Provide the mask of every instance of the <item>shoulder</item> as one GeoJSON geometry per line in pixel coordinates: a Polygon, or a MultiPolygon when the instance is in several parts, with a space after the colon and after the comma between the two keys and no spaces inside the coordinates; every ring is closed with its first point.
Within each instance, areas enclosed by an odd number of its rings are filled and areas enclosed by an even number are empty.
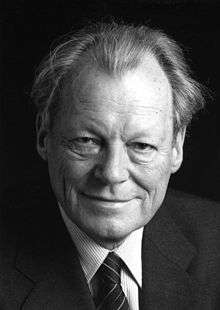
{"type": "Polygon", "coordinates": [[[201,221],[204,223],[206,222],[207,224],[211,222],[212,224],[219,220],[220,216],[220,202],[213,201],[205,198],[175,190],[170,189],[167,193],[165,201],[169,210],[173,216],[185,216],[190,218],[195,221],[201,221]]]}
{"type": "Polygon", "coordinates": [[[15,255],[16,250],[24,238],[32,243],[31,237],[35,234],[40,234],[43,229],[47,229],[49,216],[53,216],[53,212],[49,212],[55,208],[54,205],[57,204],[49,186],[43,186],[40,184],[35,184],[27,183],[22,186],[9,188],[4,192],[0,202],[0,244],[1,248],[0,255],[5,257],[4,261],[8,260],[15,255]]]}
{"type": "Polygon", "coordinates": [[[220,252],[220,203],[215,201],[199,197],[195,195],[184,193],[179,191],[169,190],[166,195],[165,202],[170,214],[174,221],[184,234],[194,245],[198,246],[204,243],[209,247],[214,246],[219,248],[219,254],[220,252]]]}

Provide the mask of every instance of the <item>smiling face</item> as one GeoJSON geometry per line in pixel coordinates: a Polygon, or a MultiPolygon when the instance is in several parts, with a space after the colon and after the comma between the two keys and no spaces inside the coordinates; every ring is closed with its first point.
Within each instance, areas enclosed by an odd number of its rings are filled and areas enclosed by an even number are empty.
{"type": "Polygon", "coordinates": [[[179,133],[173,144],[172,95],[171,87],[166,76],[157,62],[153,57],[147,56],[142,65],[134,71],[129,71],[120,77],[114,78],[93,69],[84,70],[78,77],[73,86],[68,85],[64,91],[63,102],[64,107],[56,121],[53,130],[44,138],[44,146],[38,146],[41,156],[48,161],[51,183],[56,197],[71,220],[97,242],[110,249],[119,244],[133,231],[143,226],[149,222],[162,203],[171,173],[175,172],[179,167],[182,161],[182,153],[183,135],[179,133]]]}

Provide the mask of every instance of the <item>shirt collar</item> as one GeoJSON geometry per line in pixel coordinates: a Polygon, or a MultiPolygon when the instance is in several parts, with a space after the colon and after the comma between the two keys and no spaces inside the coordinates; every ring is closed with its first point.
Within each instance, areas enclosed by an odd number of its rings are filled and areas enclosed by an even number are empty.
{"type": "MultiPolygon", "coordinates": [[[[60,211],[63,218],[64,222],[77,249],[79,254],[79,259],[86,278],[88,283],[89,283],[105,259],[109,252],[109,250],[102,247],[98,244],[85,233],[75,224],[70,220],[61,206],[59,204],[60,211]]],[[[126,239],[118,248],[114,249],[114,251],[124,262],[137,282],[140,287],[142,286],[142,268],[141,251],[142,245],[143,227],[131,233],[126,239]]]]}

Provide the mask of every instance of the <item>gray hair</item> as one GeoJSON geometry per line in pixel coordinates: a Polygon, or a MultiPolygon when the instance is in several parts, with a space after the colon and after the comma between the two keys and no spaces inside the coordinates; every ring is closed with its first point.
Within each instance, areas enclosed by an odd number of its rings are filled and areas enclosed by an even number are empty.
{"type": "Polygon", "coordinates": [[[74,81],[74,75],[85,67],[85,63],[89,64],[110,75],[120,75],[138,67],[147,53],[154,56],[166,74],[172,88],[173,98],[173,106],[174,136],[179,131],[187,127],[191,120],[193,115],[204,106],[204,99],[202,93],[200,84],[193,79],[189,69],[184,58],[183,52],[176,42],[161,31],[143,25],[137,26],[120,23],[110,22],[112,23],[95,23],[85,27],[69,37],[65,42],[57,46],[41,64],[38,70],[31,94],[45,127],[52,128],[56,113],[61,107],[62,91],[70,77],[74,81]]]}

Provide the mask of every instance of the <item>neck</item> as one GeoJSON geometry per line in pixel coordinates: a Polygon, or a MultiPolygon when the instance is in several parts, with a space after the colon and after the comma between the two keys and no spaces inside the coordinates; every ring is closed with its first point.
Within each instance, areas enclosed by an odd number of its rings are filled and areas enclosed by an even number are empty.
{"type": "Polygon", "coordinates": [[[95,242],[100,245],[100,246],[109,250],[110,251],[117,249],[125,240],[125,239],[119,241],[117,240],[118,241],[108,240],[98,240],[92,237],[91,237],[94,241],[95,242]]]}

